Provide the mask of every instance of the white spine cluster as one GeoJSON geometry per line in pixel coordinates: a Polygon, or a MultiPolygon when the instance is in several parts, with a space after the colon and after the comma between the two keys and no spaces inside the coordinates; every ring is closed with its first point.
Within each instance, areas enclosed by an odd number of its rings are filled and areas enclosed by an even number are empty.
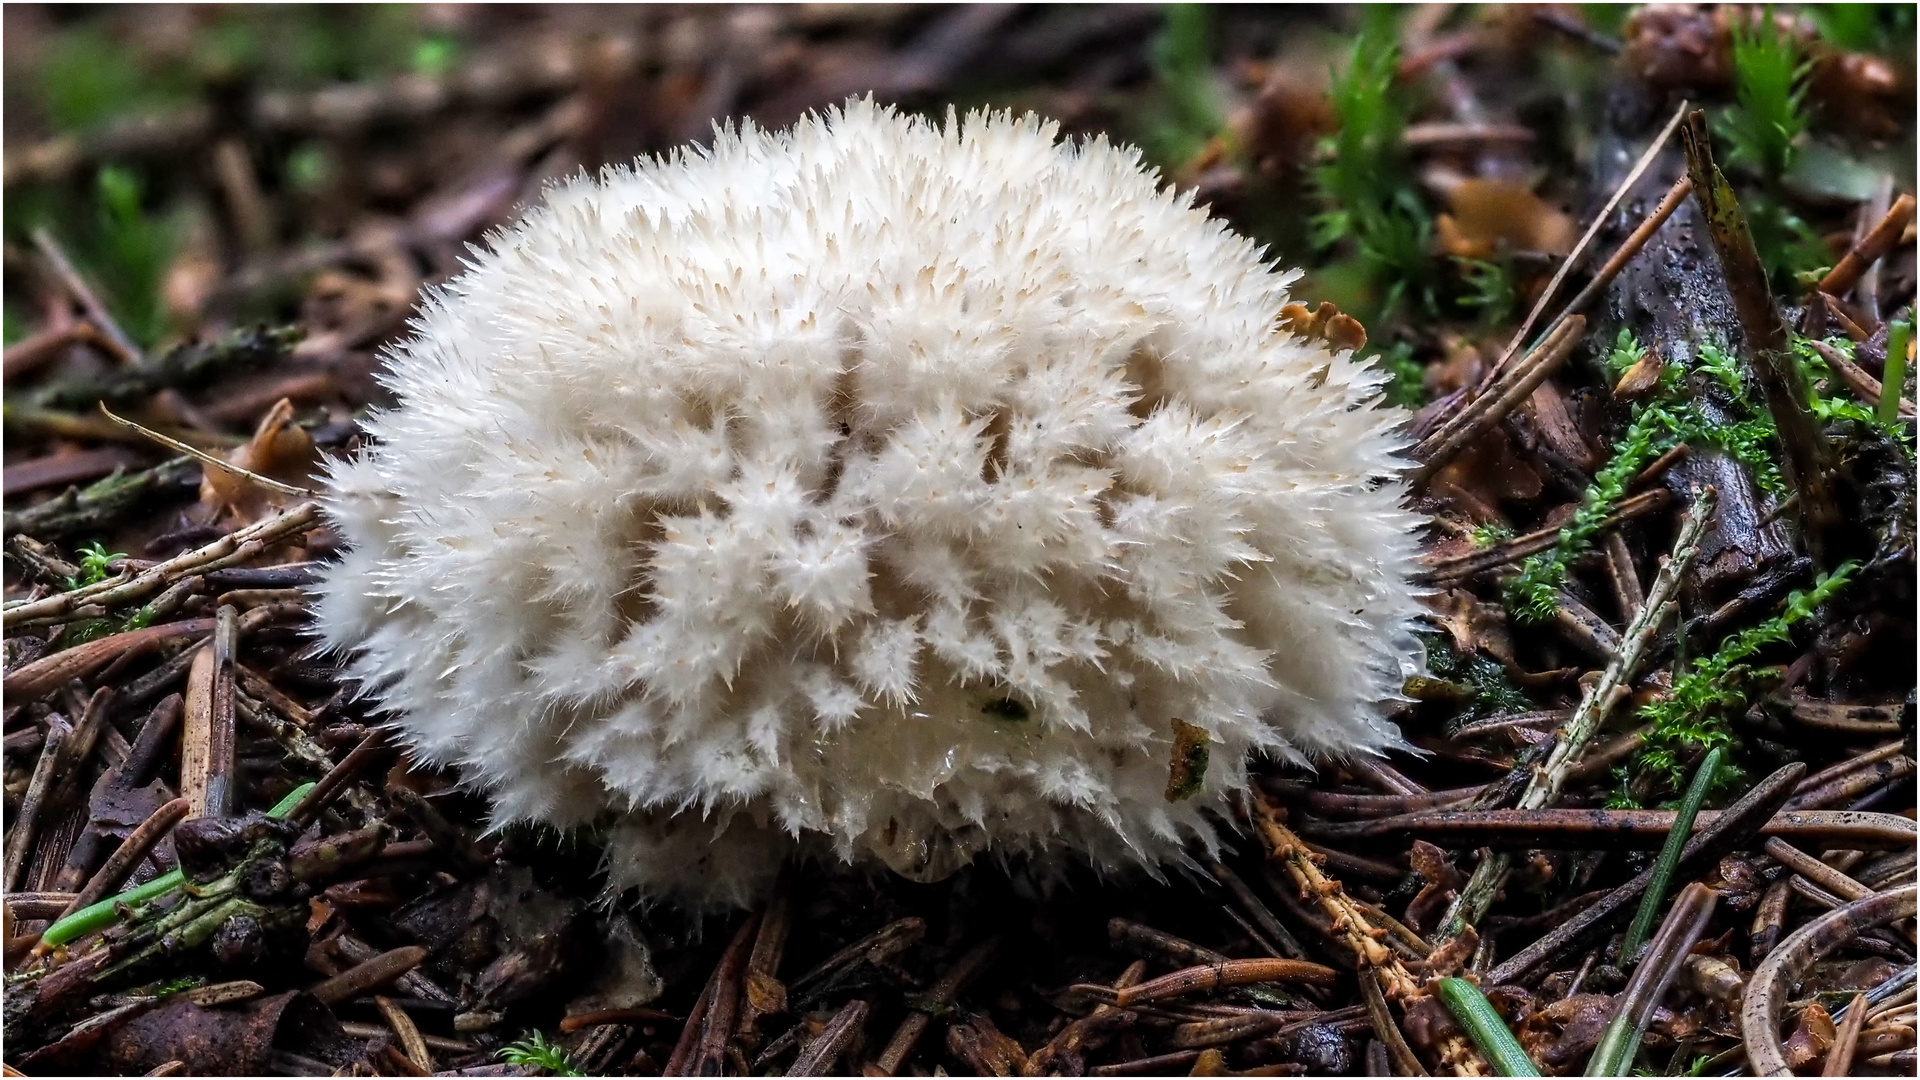
{"type": "Polygon", "coordinates": [[[785,132],[723,132],[712,147],[561,185],[428,302],[386,377],[401,404],[371,419],[372,451],[334,465],[328,507],[350,550],[320,586],[319,626],[425,759],[455,766],[492,797],[499,821],[612,822],[615,883],[698,904],[742,901],[796,848],[935,877],[984,852],[1070,851],[1102,868],[1173,860],[1245,778],[1248,754],[1365,753],[1399,742],[1380,712],[1414,662],[1416,518],[1401,507],[1399,412],[1376,405],[1377,373],[1275,325],[1293,275],[1264,265],[1253,246],[1160,185],[1131,149],[1063,143],[1039,120],[977,115],[941,126],[857,101],[785,132]],[[1175,718],[1205,730],[1212,760],[1196,796],[1167,799],[1175,718]]]}

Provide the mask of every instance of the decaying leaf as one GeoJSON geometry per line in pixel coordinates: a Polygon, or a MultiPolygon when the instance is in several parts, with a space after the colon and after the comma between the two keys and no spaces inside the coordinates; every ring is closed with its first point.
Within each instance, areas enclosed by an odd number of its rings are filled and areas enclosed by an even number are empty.
{"type": "MultiPolygon", "coordinates": [[[[227,459],[238,467],[285,483],[302,484],[308,480],[307,473],[316,460],[316,447],[305,429],[294,423],[294,411],[291,401],[282,397],[262,419],[250,441],[232,451],[227,459]]],[[[268,508],[283,505],[288,497],[266,490],[242,475],[210,466],[205,470],[200,499],[216,514],[229,513],[249,521],[268,508]]]]}
{"type": "Polygon", "coordinates": [[[1453,186],[1447,195],[1452,211],[1436,217],[1436,235],[1440,252],[1451,256],[1481,259],[1491,258],[1505,251],[1528,251],[1562,255],[1570,251],[1579,233],[1578,224],[1567,214],[1551,206],[1524,183],[1502,179],[1468,178],[1453,186]]]}
{"type": "Polygon", "coordinates": [[[1209,740],[1205,730],[1176,717],[1172,722],[1174,733],[1174,744],[1170,755],[1169,774],[1165,795],[1166,801],[1177,802],[1191,797],[1202,788],[1209,759],[1209,740]]]}

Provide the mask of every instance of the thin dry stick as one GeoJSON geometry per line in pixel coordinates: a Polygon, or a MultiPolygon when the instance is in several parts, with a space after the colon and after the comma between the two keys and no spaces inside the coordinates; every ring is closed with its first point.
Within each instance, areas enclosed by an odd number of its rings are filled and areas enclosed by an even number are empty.
{"type": "Polygon", "coordinates": [[[187,815],[191,805],[186,798],[176,798],[158,808],[136,827],[107,859],[59,914],[58,918],[64,918],[102,899],[117,889],[158,841],[187,815]]]}
{"type": "Polygon", "coordinates": [[[32,230],[32,240],[50,264],[66,289],[82,307],[99,334],[103,346],[124,366],[141,360],[141,351],[124,332],[48,231],[42,227],[32,230]]]}
{"type": "Polygon", "coordinates": [[[315,786],[288,815],[287,820],[302,828],[314,818],[368,762],[382,747],[386,736],[386,728],[377,728],[370,732],[341,761],[325,774],[315,786]]]}
{"type": "MultiPolygon", "coordinates": [[[[1665,617],[1682,573],[1697,555],[1699,539],[1712,513],[1716,493],[1710,488],[1700,491],[1683,521],[1672,555],[1664,560],[1643,604],[1621,638],[1621,645],[1596,683],[1586,692],[1544,764],[1533,775],[1517,803],[1517,809],[1536,810],[1552,804],[1592,738],[1614,706],[1628,693],[1632,678],[1656,630],[1665,617]]],[[[1482,860],[1454,902],[1443,924],[1442,939],[1457,936],[1467,925],[1477,925],[1505,881],[1511,865],[1511,856],[1503,852],[1491,854],[1482,860]]]]}
{"type": "Polygon", "coordinates": [[[52,691],[74,679],[86,679],[115,661],[134,653],[149,651],[174,638],[203,634],[213,629],[213,619],[192,619],[124,632],[68,648],[21,666],[8,673],[0,686],[12,704],[32,700],[52,691]]]}
{"type": "Polygon", "coordinates": [[[1114,1004],[1121,1008],[1205,991],[1270,982],[1304,982],[1326,985],[1338,980],[1338,971],[1309,961],[1278,958],[1255,958],[1231,960],[1184,969],[1117,992],[1114,1004]]]}
{"type": "Polygon", "coordinates": [[[420,1032],[409,1015],[390,998],[384,995],[376,995],[375,1000],[376,1007],[399,1039],[406,1056],[426,1075],[430,1075],[435,1069],[433,1058],[420,1032]]]}
{"type": "Polygon", "coordinates": [[[209,817],[209,788],[215,767],[214,710],[216,657],[210,644],[198,650],[189,669],[181,747],[180,791],[190,804],[190,816],[196,818],[209,817]]]}
{"type": "Polygon", "coordinates": [[[891,1076],[898,1073],[931,1019],[928,1009],[937,1012],[949,1008],[961,990],[990,965],[998,950],[1000,940],[997,936],[988,939],[964,955],[925,997],[922,1003],[903,1020],[875,1064],[881,1075],[891,1076]]]}
{"type": "Polygon", "coordinates": [[[1424,484],[1445,464],[1534,392],[1570,355],[1584,333],[1586,319],[1572,314],[1514,368],[1510,379],[1504,379],[1467,405],[1444,425],[1414,448],[1413,456],[1422,463],[1409,473],[1409,482],[1415,485],[1424,484]]]}
{"type": "MultiPolygon", "coordinates": [[[[1435,562],[1418,576],[1422,584],[1437,584],[1461,580],[1553,548],[1557,544],[1561,528],[1555,527],[1535,531],[1468,554],[1435,562]]],[[[1611,535],[1619,524],[1646,515],[1667,505],[1672,496],[1664,488],[1627,497],[1601,522],[1600,529],[1611,535]]]]}
{"type": "MultiPolygon", "coordinates": [[[[1883,390],[1882,383],[1861,368],[1837,349],[1822,341],[1809,338],[1805,342],[1825,360],[1839,378],[1857,397],[1870,406],[1878,406],[1883,390]]],[[[1902,397],[1897,405],[1901,416],[1911,418],[1915,413],[1915,403],[1902,397]]]]}
{"type": "Polygon", "coordinates": [[[71,733],[71,727],[59,716],[49,716],[49,727],[41,753],[18,811],[13,817],[11,832],[7,846],[4,880],[5,892],[12,893],[19,889],[31,854],[41,812],[60,773],[65,745],[71,733]]]}
{"type": "Polygon", "coordinates": [[[1777,436],[1782,463],[1805,548],[1818,564],[1828,562],[1828,533],[1842,525],[1843,517],[1833,474],[1833,450],[1819,430],[1803,371],[1791,353],[1788,334],[1772,295],[1768,277],[1735,192],[1715,162],[1704,113],[1695,111],[1682,131],[1689,170],[1695,181],[1694,194],[1742,327],[1753,373],[1760,384],[1777,436]]]}
{"type": "Polygon", "coordinates": [[[791,926],[790,884],[784,876],[764,914],[748,960],[745,975],[745,999],[739,1034],[742,1041],[756,1046],[759,1038],[757,1027],[759,1018],[766,1014],[784,1012],[788,1006],[785,987],[778,981],[777,974],[791,926]]]}
{"type": "Polygon", "coordinates": [[[1836,296],[1844,295],[1870,266],[1892,250],[1907,227],[1914,220],[1916,207],[1914,196],[1903,193],[1880,222],[1819,282],[1815,290],[1836,296]]]}
{"type": "Polygon", "coordinates": [[[1207,858],[1206,864],[1209,871],[1233,896],[1240,905],[1254,920],[1260,929],[1285,955],[1294,959],[1304,959],[1306,950],[1286,926],[1281,923],[1241,878],[1217,859],[1207,858]]]}
{"type": "MultiPolygon", "coordinates": [[[[1125,1013],[1108,1003],[1101,1003],[1087,1016],[1074,1020],[1030,1056],[1022,1070],[1022,1075],[1032,1077],[1047,1075],[1055,1059],[1064,1053],[1077,1053],[1092,1033],[1103,1027],[1131,1022],[1131,1014],[1125,1013]]],[[[1146,961],[1136,960],[1129,965],[1111,987],[1116,994],[1143,981],[1146,969],[1146,961]]]]}
{"type": "Polygon", "coordinates": [[[688,1062],[689,1070],[696,1075],[721,1075],[725,1070],[727,1046],[733,1037],[743,995],[745,965],[762,916],[756,913],[743,923],[730,944],[715,972],[713,991],[700,1037],[688,1062]]]}
{"type": "Polygon", "coordinates": [[[5,608],[0,625],[9,630],[36,623],[63,621],[83,606],[104,608],[141,599],[191,572],[204,573],[246,561],[297,532],[304,531],[320,519],[320,504],[308,501],[232,533],[215,542],[160,563],[130,577],[117,578],[35,600],[14,603],[5,608]]]}
{"type": "Polygon", "coordinates": [[[859,1033],[870,1009],[868,1001],[856,999],[844,1006],[799,1054],[785,1076],[814,1076],[833,1075],[832,1070],[859,1033]]]}
{"type": "Polygon", "coordinates": [[[662,1076],[688,1076],[687,1066],[706,1024],[707,1019],[721,974],[722,965],[717,965],[697,997],[673,1049],[663,1069],[662,1076]]]}
{"type": "Polygon", "coordinates": [[[307,498],[315,497],[318,493],[314,489],[284,483],[254,472],[216,455],[212,454],[113,413],[105,404],[101,403],[98,410],[110,421],[137,434],[215,468],[235,474],[259,486],[278,493],[307,498]]]}
{"type": "Polygon", "coordinates": [[[62,767],[62,774],[56,781],[54,802],[63,804],[77,785],[103,731],[117,691],[110,687],[99,687],[88,700],[68,742],[62,767]]]}
{"type": "Polygon", "coordinates": [[[225,817],[233,812],[237,741],[233,666],[238,647],[238,612],[230,606],[221,606],[217,611],[211,651],[212,659],[209,768],[204,806],[207,816],[225,817]]]}
{"type": "Polygon", "coordinates": [[[325,1005],[337,1005],[384,986],[417,967],[428,956],[428,949],[418,946],[405,946],[379,954],[310,988],[309,992],[325,1005]]]}
{"type": "Polygon", "coordinates": [[[1376,1036],[1387,1051],[1397,1075],[1415,1077],[1430,1075],[1408,1044],[1393,1020],[1382,990],[1377,970],[1370,969],[1361,973],[1358,980],[1368,1015],[1376,1036]]]}
{"type": "Polygon", "coordinates": [[[1793,1076],[1777,1034],[1790,990],[1820,958],[1864,931],[1915,916],[1917,890],[1913,884],[1862,899],[1823,914],[1789,935],[1752,970],[1740,1014],[1742,1039],[1754,1076],[1793,1076]]]}
{"type": "Polygon", "coordinates": [[[1560,319],[1581,311],[1607,288],[1619,273],[1644,247],[1651,238],[1693,191],[1693,181],[1691,175],[1683,174],[1672,186],[1653,212],[1634,230],[1597,274],[1565,307],[1560,319]]]}
{"type": "Polygon", "coordinates": [[[1867,1017],[1868,1007],[1865,992],[1855,994],[1826,1057],[1820,1076],[1825,1077],[1843,1077],[1852,1075],[1852,1067],[1860,1035],[1867,1017]]]}
{"type": "Polygon", "coordinates": [[[1683,120],[1690,103],[1682,101],[1669,121],[1650,143],[1640,158],[1589,225],[1587,230],[1551,280],[1496,362],[1482,379],[1481,386],[1488,387],[1500,376],[1538,320],[1586,249],[1626,196],[1639,181],[1683,120]]]}

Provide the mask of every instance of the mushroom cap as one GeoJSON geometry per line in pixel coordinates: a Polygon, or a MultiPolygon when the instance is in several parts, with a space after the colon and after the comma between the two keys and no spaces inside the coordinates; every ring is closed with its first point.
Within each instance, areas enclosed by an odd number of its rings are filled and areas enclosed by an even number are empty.
{"type": "Polygon", "coordinates": [[[474,252],[469,270],[430,294],[383,377],[399,403],[369,418],[370,446],[331,465],[326,506],[348,549],[317,588],[318,629],[423,760],[453,767],[491,798],[498,823],[607,824],[613,884],[696,906],[749,901],[793,852],[884,865],[929,880],[984,853],[1069,853],[1104,869],[1174,861],[1246,779],[1249,755],[1348,755],[1400,744],[1382,711],[1417,664],[1416,516],[1404,508],[1402,411],[1379,404],[1380,372],[1277,325],[1295,277],[1162,183],[1131,148],[1065,141],[1037,118],[976,114],[938,124],[858,100],[785,131],[719,130],[712,146],[568,181],[474,252]]]}

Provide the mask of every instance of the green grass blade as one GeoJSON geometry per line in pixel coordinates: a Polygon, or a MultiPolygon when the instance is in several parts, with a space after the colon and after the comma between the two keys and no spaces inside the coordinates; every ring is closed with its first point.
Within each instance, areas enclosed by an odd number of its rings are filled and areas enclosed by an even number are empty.
{"type": "Polygon", "coordinates": [[[1494,1066],[1500,1075],[1514,1077],[1538,1077],[1543,1075],[1536,1064],[1523,1049],[1498,1013],[1477,986],[1462,978],[1450,977],[1440,980],[1438,990],[1441,1000],[1465,1028],[1474,1043],[1494,1066]]]}
{"type": "MultiPolygon", "coordinates": [[[[175,869],[150,881],[81,909],[57,921],[42,934],[41,944],[49,948],[60,946],[110,925],[116,917],[120,905],[133,906],[162,896],[181,886],[185,880],[181,870],[175,869]]],[[[310,782],[298,786],[267,812],[270,817],[285,818],[316,785],[310,782]]]]}
{"type": "Polygon", "coordinates": [[[1906,379],[1907,353],[1913,334],[1913,325],[1908,322],[1897,322],[1890,329],[1880,398],[1877,404],[1876,418],[1882,425],[1893,425],[1898,419],[1898,407],[1906,379]]]}
{"type": "Polygon", "coordinates": [[[1669,891],[1682,852],[1691,834],[1695,820],[1707,797],[1723,756],[1722,747],[1714,747],[1707,754],[1698,768],[1678,809],[1673,827],[1660,851],[1652,878],[1626,934],[1621,953],[1622,958],[1630,962],[1646,942],[1654,927],[1656,919],[1669,891]]]}

